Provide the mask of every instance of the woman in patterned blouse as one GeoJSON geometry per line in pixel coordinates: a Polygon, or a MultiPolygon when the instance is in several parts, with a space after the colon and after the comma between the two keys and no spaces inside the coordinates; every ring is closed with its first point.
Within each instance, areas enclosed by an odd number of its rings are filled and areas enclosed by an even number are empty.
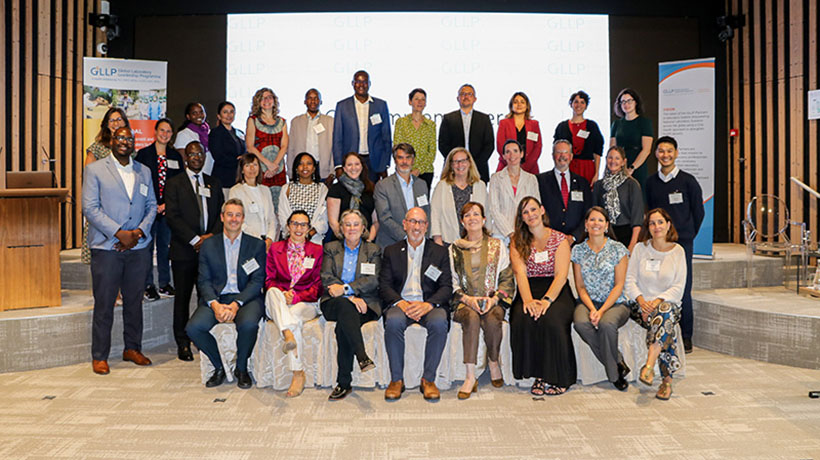
{"type": "Polygon", "coordinates": [[[279,196],[282,186],[287,182],[287,175],[285,170],[284,157],[288,147],[289,141],[285,119],[279,116],[279,107],[278,98],[270,88],[261,88],[253,95],[251,114],[247,121],[247,125],[245,141],[247,152],[254,154],[261,163],[263,175],[261,179],[261,184],[269,187],[275,208],[278,208],[279,196]]]}
{"type": "MultiPolygon", "coordinates": [[[[328,228],[327,209],[326,202],[328,190],[324,183],[320,182],[319,170],[316,160],[310,153],[302,152],[295,157],[291,170],[293,171],[290,183],[286,184],[282,189],[279,200],[278,213],[279,222],[285,222],[287,218],[295,210],[305,211],[310,217],[312,225],[308,233],[307,238],[314,243],[321,245],[328,228]]],[[[288,234],[287,227],[282,225],[282,238],[287,238],[288,234]]]]}
{"type": "Polygon", "coordinates": [[[435,122],[425,117],[423,112],[426,107],[426,92],[419,87],[411,91],[409,95],[409,104],[412,109],[412,113],[397,120],[395,124],[394,145],[405,143],[412,145],[416,152],[415,165],[412,174],[424,180],[427,184],[428,191],[432,189],[432,181],[434,173],[433,163],[435,158],[436,146],[436,127],[435,122]]]}
{"type": "Polygon", "coordinates": [[[574,315],[574,327],[582,339],[589,345],[596,357],[604,366],[609,380],[618,390],[625,391],[629,385],[625,378],[630,371],[618,349],[618,329],[626,323],[630,313],[623,290],[628,262],[629,253],[625,246],[614,239],[608,214],[605,209],[595,206],[586,211],[584,222],[587,239],[573,248],[571,254],[575,284],[579,299],[574,315]]]}

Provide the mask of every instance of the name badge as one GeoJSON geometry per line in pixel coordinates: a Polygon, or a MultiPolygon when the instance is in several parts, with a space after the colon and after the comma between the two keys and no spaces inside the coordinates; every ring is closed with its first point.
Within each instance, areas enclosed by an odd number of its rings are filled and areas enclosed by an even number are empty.
{"type": "Polygon", "coordinates": [[[148,186],[145,184],[140,184],[139,191],[139,192],[142,196],[147,197],[148,193],[148,186]]]}
{"type": "Polygon", "coordinates": [[[382,123],[382,120],[380,114],[376,113],[378,114],[373,114],[370,118],[371,124],[373,125],[377,125],[382,123]]]}
{"type": "Polygon", "coordinates": [[[247,260],[246,262],[242,264],[242,267],[246,274],[249,275],[259,268],[259,265],[256,260],[252,258],[252,259],[247,260]]]}
{"type": "Polygon", "coordinates": [[[257,203],[253,203],[253,202],[249,204],[248,207],[249,212],[254,213],[259,213],[260,211],[259,205],[257,203]]]}
{"type": "Polygon", "coordinates": [[[527,132],[527,137],[526,135],[527,140],[535,142],[538,142],[539,135],[535,132],[527,132]]]}
{"type": "Polygon", "coordinates": [[[360,266],[360,270],[362,275],[376,275],[375,263],[362,263],[360,266]]]}
{"type": "Polygon", "coordinates": [[[170,169],[179,169],[179,164],[177,160],[169,159],[167,159],[166,162],[167,168],[170,169]]]}
{"type": "Polygon", "coordinates": [[[437,281],[440,275],[441,275],[441,271],[436,267],[434,265],[430,265],[426,271],[425,272],[425,276],[429,278],[433,281],[437,281]]]}
{"type": "Polygon", "coordinates": [[[587,139],[590,133],[591,132],[582,129],[578,131],[577,136],[583,139],[587,139]]]}
{"type": "Polygon", "coordinates": [[[311,269],[313,268],[315,263],[315,259],[311,257],[306,257],[303,262],[303,268],[307,269],[311,269]]]}
{"type": "Polygon", "coordinates": [[[669,199],[669,204],[679,204],[683,203],[683,196],[681,192],[675,192],[668,195],[669,199]]]}
{"type": "Polygon", "coordinates": [[[661,260],[656,260],[652,259],[654,260],[647,260],[646,263],[646,270],[650,272],[659,272],[660,270],[661,264],[661,260]]]}
{"type": "Polygon", "coordinates": [[[539,251],[541,252],[536,252],[534,257],[535,261],[535,263],[544,263],[548,261],[549,259],[549,255],[547,251],[539,251]]]}
{"type": "Polygon", "coordinates": [[[581,191],[571,191],[571,201],[583,201],[583,192],[581,191]]]}
{"type": "Polygon", "coordinates": [[[425,206],[429,204],[428,199],[426,195],[420,195],[416,197],[416,199],[418,206],[425,206]]]}
{"type": "Polygon", "coordinates": [[[313,129],[314,131],[317,135],[323,133],[325,130],[325,128],[322,124],[318,124],[313,127],[313,129]]]}
{"type": "Polygon", "coordinates": [[[210,198],[211,196],[211,190],[206,187],[203,187],[199,189],[199,193],[201,197],[202,196],[206,198],[210,198]]]}

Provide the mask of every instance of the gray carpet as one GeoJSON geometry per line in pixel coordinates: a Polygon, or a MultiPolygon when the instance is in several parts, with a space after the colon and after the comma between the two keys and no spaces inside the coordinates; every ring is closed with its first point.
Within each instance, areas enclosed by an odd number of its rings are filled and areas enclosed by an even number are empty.
{"type": "Polygon", "coordinates": [[[399,402],[386,403],[381,390],[357,390],[343,402],[327,402],[328,389],[308,389],[297,399],[286,399],[283,392],[257,389],[242,391],[231,385],[206,390],[199,382],[199,363],[182,363],[166,349],[147,353],[156,363],[145,369],[114,359],[110,376],[95,376],[87,364],[0,375],[0,459],[128,459],[135,458],[177,459],[292,459],[315,458],[410,459],[435,458],[494,459],[547,458],[576,459],[608,458],[678,458],[693,459],[748,458],[820,459],[820,400],[808,399],[807,391],[820,388],[820,371],[794,368],[741,359],[697,349],[687,357],[687,378],[675,382],[673,398],[667,402],[654,399],[654,390],[635,383],[623,394],[607,384],[573,387],[566,395],[535,400],[524,390],[509,387],[497,390],[482,378],[479,392],[468,401],[457,401],[455,389],[443,393],[440,403],[426,403],[418,391],[408,391],[399,402]]]}

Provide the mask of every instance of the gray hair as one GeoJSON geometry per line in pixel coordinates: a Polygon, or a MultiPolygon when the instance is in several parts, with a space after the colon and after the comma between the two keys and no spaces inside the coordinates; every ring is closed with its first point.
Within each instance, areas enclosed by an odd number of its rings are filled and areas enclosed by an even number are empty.
{"type": "Polygon", "coordinates": [[[221,208],[221,213],[225,214],[224,213],[228,205],[235,205],[241,207],[243,210],[243,216],[244,214],[244,207],[243,203],[240,199],[236,198],[230,198],[224,202],[221,208]]]}
{"type": "Polygon", "coordinates": [[[353,215],[357,216],[360,220],[363,228],[362,235],[362,239],[367,240],[369,237],[369,230],[366,218],[360,210],[356,209],[347,209],[341,213],[339,220],[339,230],[333,233],[340,241],[344,241],[344,236],[342,230],[342,226],[345,218],[349,215],[353,215]]]}
{"type": "Polygon", "coordinates": [[[570,140],[564,139],[558,139],[553,142],[553,151],[558,144],[561,143],[567,144],[570,147],[571,151],[573,146],[570,140]]]}

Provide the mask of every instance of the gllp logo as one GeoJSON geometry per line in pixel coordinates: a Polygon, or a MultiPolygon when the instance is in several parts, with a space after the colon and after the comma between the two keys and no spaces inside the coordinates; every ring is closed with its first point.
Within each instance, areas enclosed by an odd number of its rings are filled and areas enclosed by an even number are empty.
{"type": "Polygon", "coordinates": [[[93,66],[90,70],[91,75],[98,76],[113,76],[117,74],[117,68],[104,68],[97,66],[93,66]]]}

